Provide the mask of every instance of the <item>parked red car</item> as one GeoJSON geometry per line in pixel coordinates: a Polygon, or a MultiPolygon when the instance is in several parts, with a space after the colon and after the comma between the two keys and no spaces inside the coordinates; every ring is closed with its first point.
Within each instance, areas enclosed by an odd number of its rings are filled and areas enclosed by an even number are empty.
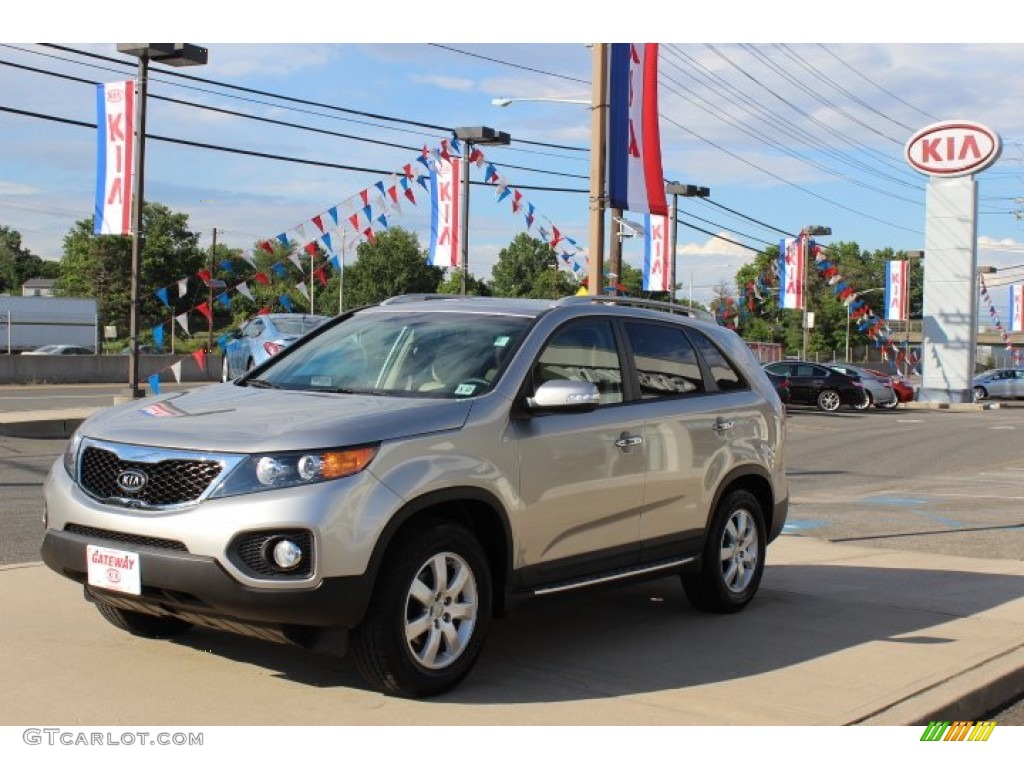
{"type": "MultiPolygon", "coordinates": [[[[897,404],[913,401],[915,398],[915,393],[913,388],[901,374],[893,375],[874,369],[864,369],[881,376],[888,376],[892,385],[892,387],[897,396],[897,404]]],[[[894,405],[889,407],[896,407],[894,405]]]]}

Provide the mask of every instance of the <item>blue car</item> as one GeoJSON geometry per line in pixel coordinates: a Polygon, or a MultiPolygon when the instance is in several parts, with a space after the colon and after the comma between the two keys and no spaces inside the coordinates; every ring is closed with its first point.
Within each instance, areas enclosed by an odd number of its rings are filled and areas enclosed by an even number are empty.
{"type": "Polygon", "coordinates": [[[250,370],[276,354],[302,336],[330,319],[326,316],[292,313],[269,313],[255,316],[230,334],[231,338],[225,345],[222,372],[222,381],[228,381],[250,370]]]}

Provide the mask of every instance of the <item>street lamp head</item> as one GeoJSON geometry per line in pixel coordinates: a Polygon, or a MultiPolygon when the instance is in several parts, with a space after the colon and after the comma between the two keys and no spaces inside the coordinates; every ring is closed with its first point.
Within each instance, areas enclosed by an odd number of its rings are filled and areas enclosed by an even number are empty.
{"type": "Polygon", "coordinates": [[[477,126],[475,127],[458,127],[454,129],[454,135],[457,139],[469,142],[478,145],[508,145],[512,141],[509,133],[501,131],[485,126],[477,126]]]}
{"type": "Polygon", "coordinates": [[[176,67],[205,65],[208,61],[208,48],[185,43],[126,43],[117,45],[118,52],[139,58],[144,58],[150,61],[176,67]]]}
{"type": "Polygon", "coordinates": [[[508,98],[498,97],[491,100],[492,105],[500,107],[507,107],[512,103],[512,99],[508,98]]]}
{"type": "Polygon", "coordinates": [[[977,268],[977,274],[994,274],[998,272],[997,267],[993,266],[981,266],[977,268]]]}
{"type": "Polygon", "coordinates": [[[905,251],[906,259],[923,259],[925,256],[925,250],[909,250],[905,251]]]}
{"type": "Polygon", "coordinates": [[[666,194],[686,197],[697,197],[704,198],[710,196],[710,189],[707,187],[703,187],[690,184],[684,184],[672,181],[666,183],[665,190],[666,194]]]}

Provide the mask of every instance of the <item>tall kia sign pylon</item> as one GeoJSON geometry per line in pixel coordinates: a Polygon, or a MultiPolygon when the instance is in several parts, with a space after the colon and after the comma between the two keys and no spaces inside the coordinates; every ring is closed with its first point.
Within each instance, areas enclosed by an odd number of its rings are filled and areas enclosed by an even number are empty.
{"type": "Polygon", "coordinates": [[[922,384],[918,399],[928,402],[954,403],[973,401],[973,382],[976,354],[978,289],[977,258],[977,186],[973,176],[997,161],[1001,151],[1001,140],[996,132],[979,123],[967,120],[952,120],[932,124],[916,132],[905,145],[905,158],[913,169],[929,176],[926,201],[925,252],[929,255],[924,275],[922,339],[922,384]]]}

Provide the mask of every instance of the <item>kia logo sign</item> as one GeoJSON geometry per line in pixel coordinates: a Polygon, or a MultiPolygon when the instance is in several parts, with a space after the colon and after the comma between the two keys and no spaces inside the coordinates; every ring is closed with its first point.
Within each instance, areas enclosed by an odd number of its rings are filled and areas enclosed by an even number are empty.
{"type": "Polygon", "coordinates": [[[959,120],[932,124],[914,134],[905,146],[905,156],[908,162],[915,170],[931,176],[952,177],[969,175],[982,170],[996,161],[1001,153],[1001,142],[997,133],[983,125],[969,121],[959,120]]]}
{"type": "Polygon", "coordinates": [[[134,469],[126,469],[119,474],[116,479],[116,485],[123,491],[129,493],[138,493],[145,487],[148,481],[147,475],[140,470],[134,469]]]}
{"type": "Polygon", "coordinates": [[[120,102],[124,100],[125,96],[123,91],[113,90],[108,90],[106,94],[107,101],[114,103],[120,102]]]}

